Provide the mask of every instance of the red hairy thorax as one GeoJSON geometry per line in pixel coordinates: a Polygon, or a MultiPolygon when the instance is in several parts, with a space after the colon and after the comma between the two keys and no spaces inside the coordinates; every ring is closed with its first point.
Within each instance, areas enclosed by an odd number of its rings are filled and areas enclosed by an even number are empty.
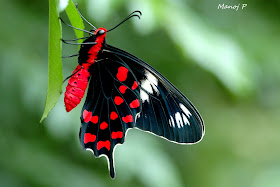
{"type": "Polygon", "coordinates": [[[94,45],[88,52],[88,57],[89,57],[87,61],[85,61],[87,62],[82,64],[84,68],[91,66],[95,61],[97,59],[97,55],[99,51],[100,51],[106,35],[107,30],[104,28],[100,28],[96,30],[94,34],[96,35],[98,32],[98,31],[102,30],[105,31],[104,34],[100,35],[98,35],[95,41],[96,42],[98,43],[94,45]]]}
{"type": "Polygon", "coordinates": [[[97,35],[95,42],[97,42],[97,44],[93,45],[88,52],[88,60],[80,65],[79,64],[73,72],[72,75],[69,80],[66,89],[64,100],[66,111],[69,112],[78,105],[83,97],[88,84],[88,80],[90,76],[89,67],[94,63],[97,58],[97,55],[99,51],[100,51],[106,35],[107,30],[104,28],[100,28],[95,31],[95,36],[99,30],[101,30],[106,31],[101,35],[97,35]]]}

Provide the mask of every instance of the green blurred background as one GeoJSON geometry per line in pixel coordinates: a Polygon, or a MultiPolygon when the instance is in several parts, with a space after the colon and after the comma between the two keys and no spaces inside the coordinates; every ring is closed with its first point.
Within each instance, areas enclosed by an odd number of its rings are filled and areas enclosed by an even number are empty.
{"type": "MultiPolygon", "coordinates": [[[[79,144],[78,135],[80,124],[79,118],[82,105],[67,114],[64,108],[63,95],[49,117],[40,125],[39,121],[43,112],[47,89],[48,69],[48,1],[11,0],[1,3],[0,14],[1,25],[0,64],[1,105],[0,148],[0,186],[74,186],[162,186],[179,187],[183,186],[232,187],[238,186],[267,187],[280,187],[280,151],[279,147],[280,137],[280,96],[280,59],[280,1],[248,0],[244,1],[208,0],[82,0],[78,1],[80,12],[97,27],[111,28],[134,10],[141,10],[143,14],[141,20],[133,19],[108,34],[107,42],[139,57],[157,69],[173,83],[195,104],[205,121],[206,133],[203,140],[198,144],[190,146],[178,145],[138,130],[129,131],[125,144],[115,149],[115,163],[117,175],[115,180],[110,180],[105,157],[97,159],[89,152],[83,151],[79,144]],[[217,9],[219,4],[240,5],[239,11],[217,9]],[[248,4],[244,10],[240,9],[243,3],[248,4]]],[[[77,64],[77,58],[63,59],[64,76],[69,76],[77,64]]],[[[72,29],[63,25],[63,39],[76,38],[72,29]]],[[[77,46],[63,46],[63,55],[75,54],[78,50],[77,46]]],[[[69,23],[66,14],[62,11],[61,16],[69,23]]]]}

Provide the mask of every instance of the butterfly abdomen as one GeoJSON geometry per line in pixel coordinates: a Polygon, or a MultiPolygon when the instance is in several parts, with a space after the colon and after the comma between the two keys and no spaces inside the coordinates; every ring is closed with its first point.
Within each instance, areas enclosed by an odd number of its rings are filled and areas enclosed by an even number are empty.
{"type": "Polygon", "coordinates": [[[76,69],[73,72],[73,76],[69,79],[65,94],[64,101],[66,109],[67,112],[71,111],[74,108],[79,104],[84,95],[88,83],[88,79],[90,75],[88,68],[82,68],[79,64],[76,69]]]}

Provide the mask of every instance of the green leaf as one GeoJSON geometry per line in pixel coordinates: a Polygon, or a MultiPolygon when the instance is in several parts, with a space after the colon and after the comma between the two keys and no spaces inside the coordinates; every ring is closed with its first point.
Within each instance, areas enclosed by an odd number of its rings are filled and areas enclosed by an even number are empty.
{"type": "MultiPolygon", "coordinates": [[[[57,5],[57,0],[49,0],[49,71],[48,88],[47,95],[44,112],[40,121],[41,123],[45,119],[56,104],[61,94],[62,89],[63,77],[62,71],[61,52],[62,51],[61,46],[62,31],[61,27],[61,23],[59,19],[59,15],[57,5]]],[[[84,29],[83,21],[80,16],[73,2],[70,0],[68,5],[66,9],[66,12],[72,25],[77,28],[84,29]]],[[[77,38],[82,38],[84,35],[83,31],[78,30],[74,29],[77,38]]],[[[78,43],[82,43],[83,41],[79,39],[78,43]]]]}
{"type": "MultiPolygon", "coordinates": [[[[66,9],[66,12],[69,19],[71,23],[71,25],[75,27],[80,29],[84,29],[84,26],[83,21],[78,12],[74,3],[70,0],[68,5],[66,9]]],[[[75,33],[77,38],[82,38],[84,35],[83,31],[78,30],[74,29],[75,33]]],[[[84,41],[81,39],[77,41],[77,43],[81,43],[84,41]]]]}
{"type": "Polygon", "coordinates": [[[60,19],[59,21],[59,16],[57,7],[56,0],[49,0],[49,52],[48,56],[49,60],[48,69],[49,73],[48,84],[48,88],[44,112],[40,121],[41,122],[47,117],[49,113],[55,105],[57,102],[60,96],[62,88],[63,76],[62,72],[61,51],[61,37],[62,33],[60,19]]]}

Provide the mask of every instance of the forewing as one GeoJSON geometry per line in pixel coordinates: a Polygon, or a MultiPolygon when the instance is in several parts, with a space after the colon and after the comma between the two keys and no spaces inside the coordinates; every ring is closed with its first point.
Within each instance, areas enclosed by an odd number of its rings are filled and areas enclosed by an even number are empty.
{"type": "Polygon", "coordinates": [[[179,143],[186,143],[188,144],[195,143],[202,139],[204,132],[204,126],[202,118],[196,109],[188,99],[162,75],[160,73],[140,59],[124,51],[108,45],[103,51],[103,55],[119,63],[125,64],[130,69],[139,85],[138,88],[142,108],[141,112],[137,117],[135,127],[143,130],[148,131],[172,141],[179,143]]]}
{"type": "Polygon", "coordinates": [[[86,100],[82,110],[81,119],[80,140],[84,149],[92,150],[96,157],[105,156],[108,158],[110,175],[113,179],[115,175],[113,159],[113,152],[116,145],[123,143],[128,128],[131,128],[135,126],[135,118],[141,109],[141,105],[139,96],[139,92],[136,87],[137,82],[129,69],[124,64],[113,61],[109,59],[105,59],[91,66],[90,70],[91,76],[86,100]]]}

